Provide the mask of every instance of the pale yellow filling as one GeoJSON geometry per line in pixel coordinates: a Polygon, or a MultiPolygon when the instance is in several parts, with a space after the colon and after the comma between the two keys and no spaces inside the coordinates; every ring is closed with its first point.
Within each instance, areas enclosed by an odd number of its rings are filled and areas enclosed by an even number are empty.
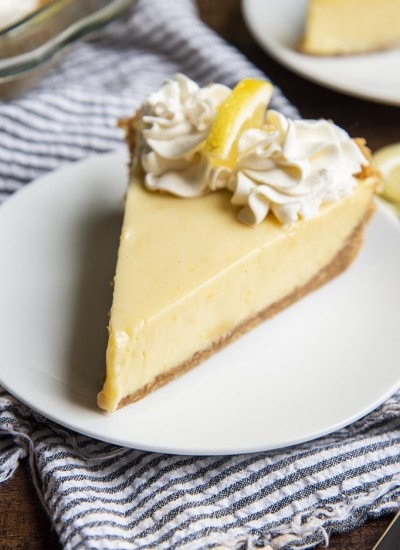
{"type": "Polygon", "coordinates": [[[289,229],[281,227],[272,215],[257,226],[247,227],[237,221],[235,209],[229,202],[229,194],[220,191],[197,199],[184,199],[148,192],[137,182],[129,185],[116,274],[114,295],[109,329],[110,333],[107,355],[107,374],[103,390],[99,395],[99,406],[113,412],[123,398],[135,392],[160,374],[179,365],[218,340],[235,327],[307,282],[332,260],[368,210],[374,182],[363,182],[350,197],[321,209],[321,213],[313,219],[299,222],[289,229]]]}
{"type": "Polygon", "coordinates": [[[310,0],[302,49],[306,52],[325,55],[338,54],[359,53],[387,48],[400,43],[400,10],[398,0],[310,0]]]}

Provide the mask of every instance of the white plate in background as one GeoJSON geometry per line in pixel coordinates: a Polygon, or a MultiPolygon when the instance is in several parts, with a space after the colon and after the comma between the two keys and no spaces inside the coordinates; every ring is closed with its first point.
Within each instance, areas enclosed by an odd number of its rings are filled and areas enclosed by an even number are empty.
{"type": "Polygon", "coordinates": [[[242,6],[244,17],[250,30],[257,41],[268,53],[284,66],[308,79],[335,90],[366,99],[393,105],[400,106],[400,48],[373,53],[344,56],[322,57],[303,54],[297,51],[297,46],[302,36],[307,6],[307,0],[242,0],[242,6]]]}

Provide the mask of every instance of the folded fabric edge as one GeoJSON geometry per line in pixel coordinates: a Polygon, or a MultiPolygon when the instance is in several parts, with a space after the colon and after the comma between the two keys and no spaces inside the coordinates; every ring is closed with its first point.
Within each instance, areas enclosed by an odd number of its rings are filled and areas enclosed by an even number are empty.
{"type": "Polygon", "coordinates": [[[242,548],[249,550],[261,549],[266,550],[292,549],[301,550],[308,550],[320,544],[328,547],[331,535],[349,532],[360,527],[369,520],[395,513],[400,509],[400,476],[394,478],[376,490],[369,490],[363,495],[348,499],[345,503],[341,502],[315,507],[306,511],[302,511],[291,518],[289,522],[277,529],[273,529],[261,534],[237,536],[227,540],[222,536],[210,542],[215,550],[235,550],[242,548]]]}

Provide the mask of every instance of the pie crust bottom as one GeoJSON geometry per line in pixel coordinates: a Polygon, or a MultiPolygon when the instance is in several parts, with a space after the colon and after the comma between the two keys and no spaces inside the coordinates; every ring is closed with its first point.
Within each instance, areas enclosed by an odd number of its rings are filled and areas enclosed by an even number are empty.
{"type": "Polygon", "coordinates": [[[266,308],[251,318],[240,324],[206,349],[196,352],[192,357],[180,364],[157,376],[153,380],[131,394],[123,398],[119,403],[118,408],[121,408],[142,398],[176,378],[205,360],[219,350],[256,326],[263,321],[272,317],[312,291],[320,287],[344,271],[356,257],[362,244],[364,229],[375,209],[375,204],[371,203],[370,207],[363,218],[350,235],[342,248],[329,263],[324,266],[317,274],[304,285],[296,288],[289,294],[266,308]]]}

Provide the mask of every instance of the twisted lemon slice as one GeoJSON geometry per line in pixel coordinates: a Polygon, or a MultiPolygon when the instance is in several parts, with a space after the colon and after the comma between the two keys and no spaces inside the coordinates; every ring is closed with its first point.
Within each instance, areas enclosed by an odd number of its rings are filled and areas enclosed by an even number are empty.
{"type": "Polygon", "coordinates": [[[256,79],[245,79],[240,81],[220,106],[211,127],[204,149],[213,164],[233,168],[235,164],[237,155],[237,142],[243,131],[252,127],[261,128],[266,109],[272,95],[273,87],[269,82],[256,79]]]}

